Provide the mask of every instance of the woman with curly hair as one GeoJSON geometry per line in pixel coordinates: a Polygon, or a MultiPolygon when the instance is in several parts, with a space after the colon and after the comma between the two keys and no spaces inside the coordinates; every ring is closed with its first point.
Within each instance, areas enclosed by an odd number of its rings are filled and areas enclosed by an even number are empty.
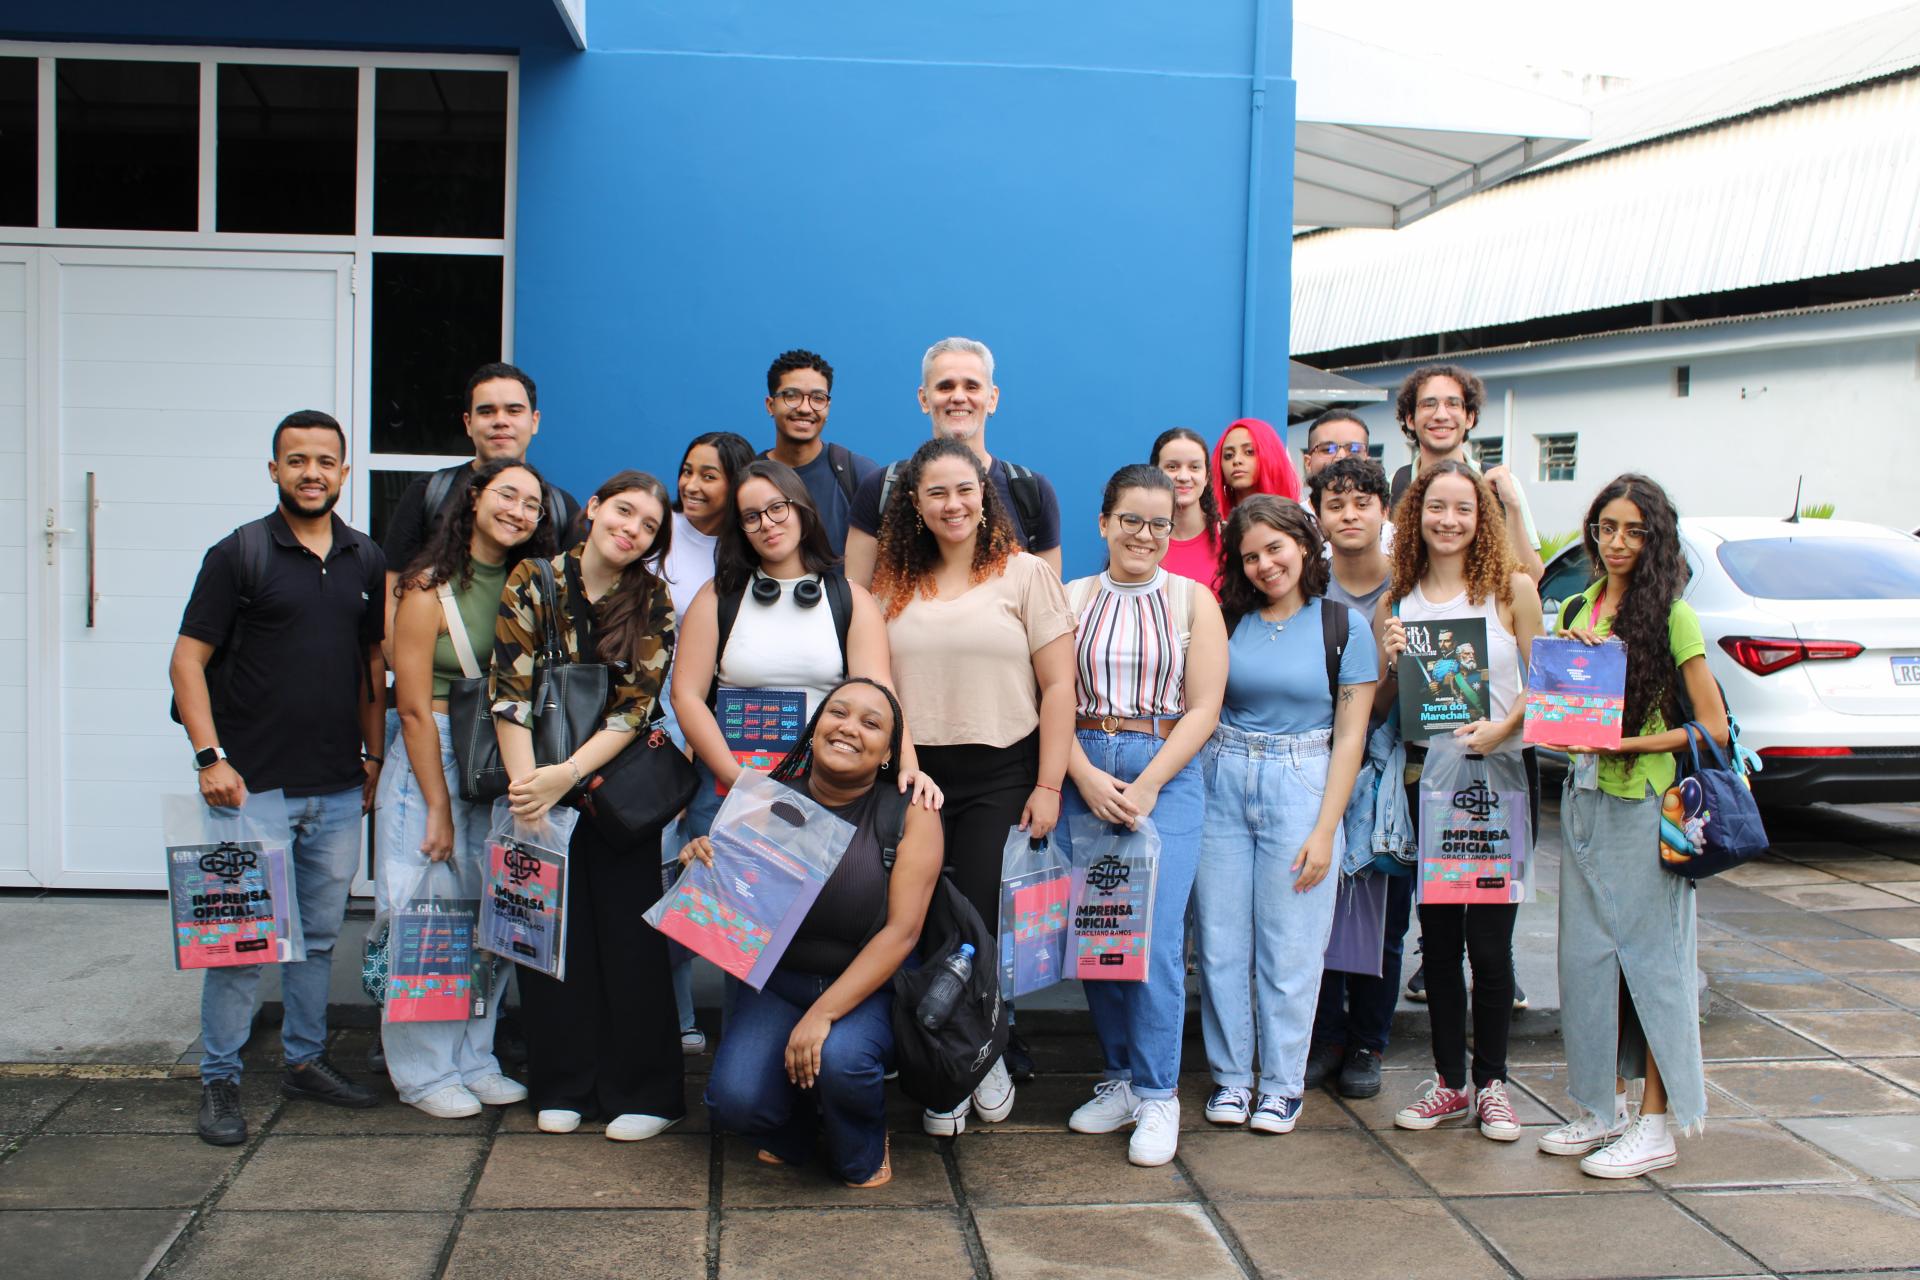
{"type": "MultiPolygon", "coordinates": [[[[887,619],[894,681],[917,747],[918,765],[942,790],[946,857],[957,887],[987,921],[998,919],[1002,851],[1014,824],[1038,839],[1057,824],[1075,724],[1074,623],[1059,578],[1044,560],[1020,549],[985,469],[967,444],[944,438],[923,443],[906,465],[883,517],[872,593],[887,619]]],[[[973,1112],[996,1122],[1011,1112],[1013,1090],[1005,1061],[997,1063],[973,1095],[973,1112]]],[[[931,1135],[948,1136],[963,1132],[970,1106],[965,1101],[952,1112],[927,1112],[922,1123],[931,1135]]]]}
{"type": "Polygon", "coordinates": [[[1219,512],[1228,517],[1239,503],[1256,494],[1269,494],[1299,503],[1302,488],[1283,441],[1268,422],[1253,418],[1243,418],[1232,422],[1214,447],[1212,456],[1211,485],[1219,512]]]}
{"type": "MultiPolygon", "coordinates": [[[[1519,753],[1524,700],[1520,697],[1533,639],[1541,630],[1541,605],[1532,579],[1515,567],[1500,509],[1488,483],[1463,462],[1448,459],[1419,474],[1396,509],[1392,583],[1377,607],[1375,625],[1388,674],[1378,696],[1390,703],[1397,683],[1398,656],[1408,647],[1404,623],[1484,618],[1487,632],[1488,706],[1485,717],[1454,729],[1455,740],[1470,754],[1519,753]]],[[[1446,1120],[1474,1117],[1484,1137],[1513,1141],[1521,1134],[1504,1083],[1514,984],[1512,944],[1516,904],[1435,905],[1419,906],[1436,1075],[1424,1094],[1394,1115],[1397,1127],[1425,1131],[1446,1120]],[[1466,1039],[1467,985],[1462,972],[1463,953],[1472,965],[1473,1056],[1471,1089],[1468,1084],[1466,1039]]]]}
{"type": "Polygon", "coordinates": [[[1153,442],[1148,463],[1164,472],[1174,486],[1174,527],[1162,565],[1167,571],[1216,589],[1219,560],[1221,512],[1209,478],[1207,443],[1200,434],[1188,428],[1178,427],[1162,432],[1153,442]]]}
{"type": "MultiPolygon", "coordinates": [[[[462,498],[397,582],[392,647],[400,734],[391,748],[375,814],[383,874],[378,878],[383,913],[406,906],[388,899],[387,887],[418,883],[440,863],[451,873],[450,898],[478,899],[490,823],[489,806],[461,800],[448,703],[451,682],[482,673],[491,656],[499,602],[510,571],[527,556],[551,556],[555,546],[554,516],[543,507],[543,479],[525,462],[504,458],[478,466],[462,498]]],[[[498,990],[484,993],[486,1015],[461,1021],[382,1023],[382,1041],[388,1071],[401,1100],[437,1118],[458,1118],[525,1099],[526,1087],[504,1076],[493,1050],[498,990]]]]}
{"type": "Polygon", "coordinates": [[[1657,860],[1661,800],[1676,776],[1675,752],[1688,746],[1682,724],[1691,716],[1723,748],[1729,736],[1725,706],[1705,659],[1705,644],[1696,613],[1680,598],[1690,575],[1680,547],[1675,509],[1661,486],[1645,476],[1625,473],[1604,487],[1589,507],[1583,537],[1588,562],[1604,576],[1561,608],[1557,630],[1592,645],[1614,637],[1626,643],[1627,671],[1623,724],[1634,731],[1613,749],[1575,748],[1561,812],[1566,848],[1560,883],[1559,960],[1570,1096],[1583,1109],[1577,1118],[1540,1136],[1539,1148],[1549,1154],[1582,1156],[1581,1171],[1600,1178],[1635,1177],[1676,1163],[1673,1126],[1688,1134],[1703,1126],[1706,1106],[1697,998],[1694,881],[1663,871],[1657,860]],[[1640,1114],[1628,1121],[1626,1080],[1645,1079],[1640,1114]]]}

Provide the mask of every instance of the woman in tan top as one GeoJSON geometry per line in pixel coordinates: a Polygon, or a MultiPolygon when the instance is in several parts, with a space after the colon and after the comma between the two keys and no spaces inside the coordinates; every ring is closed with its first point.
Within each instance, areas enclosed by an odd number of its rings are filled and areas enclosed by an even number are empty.
{"type": "MultiPolygon", "coordinates": [[[[943,819],[948,865],[958,886],[985,921],[997,920],[1002,852],[1011,826],[1044,838],[1057,824],[1074,723],[1073,620],[1058,576],[1044,560],[1020,550],[983,465],[965,444],[938,438],[919,447],[895,485],[881,525],[873,594],[888,622],[894,684],[913,732],[920,767],[945,792],[943,819]]],[[[1013,1092],[1006,1061],[998,1062],[973,1095],[971,1109],[988,1122],[1002,1120],[1011,1111],[1013,1092]]],[[[940,1137],[962,1133],[970,1107],[965,1101],[953,1112],[925,1114],[925,1131],[940,1137]]]]}

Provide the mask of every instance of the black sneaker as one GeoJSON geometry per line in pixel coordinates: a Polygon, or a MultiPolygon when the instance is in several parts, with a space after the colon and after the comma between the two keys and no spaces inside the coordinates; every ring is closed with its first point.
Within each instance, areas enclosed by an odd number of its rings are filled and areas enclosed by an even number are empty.
{"type": "Polygon", "coordinates": [[[1407,980],[1405,987],[1405,994],[1409,1000],[1419,1003],[1426,1003],[1427,999],[1426,986],[1424,976],[1424,964],[1422,963],[1407,980]]]}
{"type": "Polygon", "coordinates": [[[1322,1087],[1328,1079],[1340,1070],[1344,1051],[1338,1046],[1316,1041],[1310,1049],[1305,1065],[1304,1088],[1310,1090],[1322,1087]]]}
{"type": "Polygon", "coordinates": [[[1035,1063],[1028,1045],[1018,1033],[1010,1030],[1003,1056],[1003,1060],[1011,1079],[1016,1082],[1030,1081],[1035,1073],[1035,1063]]]}
{"type": "Polygon", "coordinates": [[[1513,990],[1513,1008],[1516,1012],[1525,1010],[1529,1007],[1527,997],[1516,978],[1513,990]]]}
{"type": "Polygon", "coordinates": [[[359,1109],[373,1108],[379,1104],[379,1098],[371,1091],[353,1081],[321,1056],[300,1067],[288,1066],[284,1072],[281,1084],[282,1095],[290,1099],[313,1101],[328,1105],[359,1109]]]}
{"type": "Polygon", "coordinates": [[[247,1140],[248,1132],[240,1102],[238,1081],[222,1078],[204,1083],[197,1124],[198,1135],[206,1143],[217,1146],[241,1145],[247,1140]]]}
{"type": "Polygon", "coordinates": [[[1375,1097],[1381,1090],[1382,1056],[1364,1047],[1355,1047],[1348,1055],[1338,1077],[1337,1090],[1341,1096],[1354,1099],[1375,1097]]]}

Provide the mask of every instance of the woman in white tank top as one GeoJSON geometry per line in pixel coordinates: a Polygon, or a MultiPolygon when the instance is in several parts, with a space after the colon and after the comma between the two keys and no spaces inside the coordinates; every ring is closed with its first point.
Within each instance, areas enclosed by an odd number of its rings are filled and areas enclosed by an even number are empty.
{"type": "MultiPolygon", "coordinates": [[[[1378,605],[1375,622],[1388,673],[1377,694],[1385,707],[1397,699],[1397,658],[1408,647],[1404,622],[1484,617],[1489,652],[1472,656],[1489,673],[1487,717],[1454,729],[1454,738],[1472,754],[1520,751],[1524,681],[1532,640],[1541,631],[1541,607],[1535,583],[1514,565],[1499,506],[1487,484],[1462,462],[1446,461],[1418,475],[1396,509],[1392,583],[1378,605]]],[[[1483,1135],[1498,1141],[1515,1141],[1521,1132],[1505,1089],[1506,1053],[1513,998],[1512,938],[1517,905],[1420,905],[1424,963],[1437,1078],[1423,1095],[1395,1114],[1397,1127],[1423,1131],[1452,1118],[1476,1120],[1483,1135]],[[1468,985],[1462,971],[1463,956],[1471,961],[1474,1024],[1471,1086],[1468,1082],[1466,1021],[1468,985]]]]}

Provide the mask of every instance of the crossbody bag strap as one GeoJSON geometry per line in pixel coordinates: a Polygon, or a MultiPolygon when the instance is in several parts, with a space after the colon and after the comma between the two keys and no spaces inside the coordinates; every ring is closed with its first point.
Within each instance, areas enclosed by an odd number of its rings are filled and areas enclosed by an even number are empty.
{"type": "Polygon", "coordinates": [[[436,591],[448,628],[449,637],[465,678],[470,679],[477,678],[481,673],[464,620],[459,613],[451,583],[441,582],[436,591]]]}
{"type": "Polygon", "coordinates": [[[557,622],[558,602],[558,590],[550,562],[542,558],[535,558],[535,573],[540,583],[542,600],[540,609],[542,636],[542,647],[539,661],[548,666],[566,665],[569,656],[560,639],[557,622]]]}

